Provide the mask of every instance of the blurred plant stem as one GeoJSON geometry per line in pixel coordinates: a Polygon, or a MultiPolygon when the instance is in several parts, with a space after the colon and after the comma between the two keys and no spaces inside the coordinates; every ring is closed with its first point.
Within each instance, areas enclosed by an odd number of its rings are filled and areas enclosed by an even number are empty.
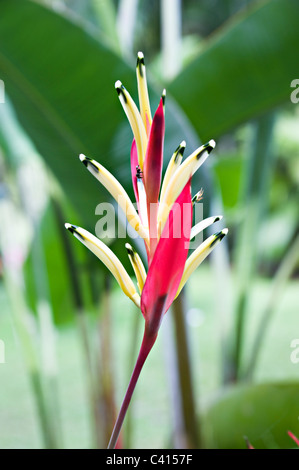
{"type": "Polygon", "coordinates": [[[261,316],[255,339],[253,344],[252,353],[248,363],[246,374],[244,375],[247,380],[252,380],[254,372],[256,368],[265,336],[270,323],[280,300],[285,290],[287,282],[291,276],[299,260],[299,235],[298,233],[279,266],[272,282],[271,292],[266,306],[261,316]]]}
{"type": "MultiPolygon", "coordinates": [[[[214,299],[215,303],[215,312],[216,310],[219,325],[218,332],[221,348],[221,365],[222,383],[224,384],[229,381],[232,374],[231,348],[230,343],[230,334],[232,327],[231,313],[233,310],[233,304],[232,300],[233,292],[233,284],[229,253],[228,242],[225,238],[215,251],[211,252],[211,266],[213,270],[213,281],[215,284],[216,294],[214,299]]],[[[211,184],[214,189],[214,196],[211,201],[211,214],[222,214],[225,212],[223,206],[220,190],[217,186],[217,181],[215,177],[211,184]]],[[[222,221],[225,227],[226,222],[222,221]]]]}
{"type": "Polygon", "coordinates": [[[52,433],[52,429],[49,422],[47,404],[42,379],[36,344],[36,340],[33,328],[31,323],[32,319],[28,310],[23,289],[18,281],[16,283],[16,273],[12,276],[8,270],[4,268],[4,283],[7,294],[12,307],[13,323],[19,338],[23,354],[23,358],[27,371],[34,396],[44,445],[45,449],[52,449],[55,445],[56,441],[52,433]]]}
{"type": "MultiPolygon", "coordinates": [[[[113,430],[114,424],[117,414],[116,409],[114,387],[112,359],[112,347],[111,340],[112,336],[111,329],[111,316],[112,312],[111,303],[111,278],[110,274],[105,274],[101,298],[101,313],[98,324],[98,329],[100,344],[100,348],[98,356],[98,366],[97,366],[99,381],[98,399],[99,411],[102,427],[102,446],[106,448],[113,430]]],[[[119,445],[121,448],[122,440],[120,437],[119,445]]]]}
{"type": "Polygon", "coordinates": [[[187,448],[196,448],[201,447],[201,441],[197,424],[196,408],[195,403],[193,389],[192,373],[191,366],[186,325],[186,319],[185,296],[182,292],[173,303],[172,308],[172,312],[174,320],[177,364],[179,379],[180,390],[182,411],[186,444],[187,448]]]}
{"type": "Polygon", "coordinates": [[[236,278],[235,329],[235,341],[231,369],[232,375],[229,380],[236,381],[241,377],[242,346],[246,312],[250,292],[255,273],[258,253],[258,239],[259,227],[264,215],[267,203],[267,193],[269,185],[269,181],[273,165],[273,152],[271,147],[273,134],[274,122],[274,117],[272,113],[261,117],[253,124],[253,133],[250,151],[244,165],[244,177],[243,214],[243,220],[239,230],[236,242],[235,262],[236,270],[236,278]]]}
{"type": "MultiPolygon", "coordinates": [[[[135,363],[135,359],[138,351],[138,343],[139,333],[141,329],[142,323],[142,316],[139,311],[133,318],[132,336],[131,343],[131,349],[129,354],[128,369],[130,374],[133,368],[135,363]]],[[[130,449],[132,445],[133,421],[133,414],[134,400],[127,412],[126,420],[125,425],[124,442],[124,446],[126,449],[130,449]]]]}
{"type": "MultiPolygon", "coordinates": [[[[93,445],[102,449],[106,444],[103,440],[102,431],[103,425],[99,411],[96,378],[93,368],[92,351],[91,343],[89,333],[87,316],[85,311],[82,285],[79,273],[80,269],[73,251],[73,247],[66,231],[64,225],[66,219],[62,208],[62,204],[57,197],[53,197],[52,201],[58,228],[64,248],[73,298],[75,307],[76,317],[78,327],[85,361],[90,410],[93,423],[93,436],[94,440],[93,445]]],[[[98,297],[96,297],[95,306],[98,301],[98,297]]]]}
{"type": "Polygon", "coordinates": [[[90,408],[93,421],[94,437],[94,445],[98,448],[106,448],[108,442],[111,434],[116,416],[116,410],[114,394],[114,388],[111,352],[111,326],[110,322],[111,312],[110,298],[111,296],[110,275],[104,274],[104,282],[98,271],[97,264],[91,266],[89,270],[90,274],[90,287],[93,306],[97,315],[99,314],[98,325],[96,332],[99,338],[95,338],[98,347],[94,348],[90,336],[88,318],[84,304],[82,281],[79,275],[80,271],[71,241],[64,227],[65,218],[60,201],[54,197],[53,202],[58,225],[65,251],[75,306],[76,307],[78,326],[82,343],[86,367],[90,408]]]}
{"type": "Polygon", "coordinates": [[[44,393],[47,405],[47,417],[52,443],[52,448],[57,448],[62,447],[62,432],[60,408],[58,395],[56,347],[55,344],[55,327],[53,321],[53,313],[51,308],[51,304],[47,274],[46,262],[44,255],[42,238],[38,223],[35,223],[35,234],[32,249],[32,260],[37,302],[36,308],[39,321],[41,348],[42,363],[41,364],[44,381],[44,393]]]}
{"type": "Polygon", "coordinates": [[[13,307],[14,317],[24,351],[25,359],[35,395],[40,422],[46,448],[57,448],[61,446],[62,440],[62,433],[58,395],[56,354],[55,345],[55,331],[51,306],[46,264],[42,237],[40,231],[40,224],[48,197],[44,171],[34,148],[15,118],[14,112],[8,100],[0,115],[2,134],[1,141],[15,177],[7,196],[2,203],[11,204],[10,210],[3,217],[1,228],[6,239],[3,248],[4,258],[9,258],[6,266],[7,286],[13,307]],[[35,305],[39,322],[35,338],[30,329],[28,307],[23,284],[24,280],[24,262],[30,248],[32,252],[32,265],[36,297],[35,305]],[[26,239],[26,235],[22,233],[23,237],[17,232],[24,230],[25,225],[31,236],[26,239]],[[16,266],[10,258],[21,255],[21,258],[16,266]],[[17,202],[11,198],[10,192],[14,191],[17,195],[17,202]],[[18,217],[23,219],[24,226],[18,227],[18,217]],[[39,343],[39,350],[36,343],[38,337],[39,343]]]}
{"type": "MultiPolygon", "coordinates": [[[[174,400],[172,404],[173,411],[180,415],[174,418],[174,422],[181,422],[182,429],[173,429],[174,437],[174,442],[179,443],[181,448],[185,447],[190,448],[198,447],[200,441],[197,420],[193,389],[192,372],[188,347],[188,341],[186,323],[185,294],[183,290],[179,297],[173,302],[172,309],[172,319],[174,324],[175,340],[176,372],[177,379],[173,380],[173,384],[177,384],[179,389],[177,394],[172,393],[171,396],[174,400]]],[[[181,27],[182,17],[180,0],[161,0],[161,24],[163,67],[162,73],[164,79],[168,80],[174,77],[179,71],[182,65],[181,58],[181,27]]]]}
{"type": "Polygon", "coordinates": [[[181,0],[161,0],[160,4],[161,6],[161,36],[162,58],[163,69],[162,72],[165,80],[172,80],[181,69],[182,65],[182,23],[181,0]]]}
{"type": "Polygon", "coordinates": [[[137,16],[138,6],[138,0],[120,0],[119,3],[117,17],[117,28],[120,45],[122,53],[125,57],[130,55],[133,51],[134,38],[135,26],[137,16]]]}
{"type": "Polygon", "coordinates": [[[116,24],[116,12],[114,4],[112,0],[92,0],[93,7],[97,17],[99,25],[101,30],[109,40],[116,52],[120,52],[120,44],[117,31],[116,24]]]}

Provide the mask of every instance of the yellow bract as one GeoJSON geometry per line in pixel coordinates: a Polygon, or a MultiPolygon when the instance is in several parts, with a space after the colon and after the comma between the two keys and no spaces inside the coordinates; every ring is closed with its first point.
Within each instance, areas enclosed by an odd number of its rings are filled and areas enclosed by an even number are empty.
{"type": "Polygon", "coordinates": [[[222,238],[228,233],[228,229],[226,228],[221,231],[211,236],[202,243],[189,257],[186,262],[183,274],[176,296],[177,297],[181,291],[190,276],[211,252],[222,238]]]}
{"type": "Polygon", "coordinates": [[[218,216],[214,216],[204,219],[191,228],[190,240],[193,238],[205,229],[214,223],[221,220],[222,218],[222,216],[220,215],[218,216]]]}
{"type": "Polygon", "coordinates": [[[166,188],[163,200],[161,199],[158,214],[158,225],[160,229],[160,234],[163,229],[172,206],[183,189],[191,177],[204,162],[213,148],[215,147],[215,143],[212,139],[209,143],[202,146],[193,152],[176,170],[166,188]]]}
{"type": "Polygon", "coordinates": [[[115,84],[115,85],[120,101],[127,116],[132,129],[133,134],[136,142],[138,157],[138,161],[141,171],[143,168],[143,164],[146,152],[147,144],[148,140],[144,124],[137,107],[135,103],[126,89],[119,80],[115,84]]]}
{"type": "Polygon", "coordinates": [[[127,249],[129,258],[135,273],[139,290],[140,294],[141,294],[146,278],[147,274],[141,259],[139,255],[138,254],[129,243],[125,243],[127,244],[125,245],[127,249]]]}
{"type": "Polygon", "coordinates": [[[128,221],[133,228],[145,241],[148,245],[149,241],[149,236],[148,231],[143,225],[140,218],[135,209],[128,195],[123,187],[115,177],[106,169],[100,164],[94,160],[89,158],[82,154],[81,153],[79,157],[82,162],[87,168],[96,178],[110,193],[119,205],[124,212],[128,221]]]}
{"type": "Polygon", "coordinates": [[[115,254],[100,240],[85,229],[69,224],[65,224],[65,227],[82,243],[91,251],[103,262],[113,275],[126,295],[140,308],[140,297],[130,277],[122,264],[115,254]]]}
{"type": "Polygon", "coordinates": [[[184,141],[183,140],[172,156],[167,167],[163,180],[160,195],[160,201],[163,201],[165,194],[166,189],[172,177],[181,163],[183,156],[184,151],[186,147],[186,142],[184,141]]]}
{"type": "Polygon", "coordinates": [[[138,52],[137,59],[137,65],[136,70],[138,90],[140,110],[140,114],[145,128],[146,130],[147,136],[149,135],[150,127],[152,123],[152,119],[149,99],[146,75],[146,69],[144,63],[144,56],[142,52],[138,52]]]}

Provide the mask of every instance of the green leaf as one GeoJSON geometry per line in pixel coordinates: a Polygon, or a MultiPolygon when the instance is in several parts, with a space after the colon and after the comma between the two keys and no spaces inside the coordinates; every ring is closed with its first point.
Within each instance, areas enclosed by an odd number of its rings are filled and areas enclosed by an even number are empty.
{"type": "MultiPolygon", "coordinates": [[[[131,68],[98,38],[72,21],[32,1],[4,0],[0,2],[0,76],[5,82],[6,90],[15,108],[21,124],[33,141],[38,150],[62,185],[68,198],[74,205],[87,228],[92,230],[97,220],[95,213],[95,206],[109,198],[109,194],[86,170],[78,158],[79,153],[83,153],[98,160],[112,172],[132,196],[129,157],[132,139],[132,134],[114,88],[115,80],[120,79],[129,90],[133,97],[137,100],[137,89],[135,69],[131,68]]],[[[165,152],[165,165],[181,140],[188,139],[191,149],[197,144],[186,119],[171,100],[167,101],[167,126],[165,152]]],[[[156,92],[151,90],[153,111],[158,104],[158,97],[156,92]]],[[[77,223],[76,219],[68,222],[77,223]]]]}
{"type": "Polygon", "coordinates": [[[273,0],[260,3],[248,14],[239,14],[207,42],[206,47],[188,67],[169,85],[168,89],[183,109],[204,142],[227,132],[239,124],[253,118],[282,103],[290,100],[291,88],[291,81],[298,76],[299,51],[298,47],[299,37],[298,19],[299,13],[299,3],[295,0],[273,0]]]}
{"type": "Polygon", "coordinates": [[[231,209],[236,209],[239,198],[240,191],[241,177],[242,156],[240,153],[236,153],[230,152],[229,156],[225,154],[220,155],[218,159],[214,159],[214,164],[213,168],[221,189],[221,195],[224,206],[226,210],[231,209]]]}
{"type": "Polygon", "coordinates": [[[134,79],[134,73],[122,60],[85,30],[67,19],[31,1],[3,0],[0,4],[0,76],[4,81],[6,92],[10,97],[17,112],[20,122],[34,142],[39,152],[46,160],[49,166],[64,187],[67,195],[87,223],[95,219],[94,208],[101,200],[107,200],[108,193],[86,170],[78,158],[79,153],[83,153],[100,161],[117,175],[126,155],[126,169],[121,171],[124,183],[129,182],[129,166],[128,161],[131,142],[131,134],[126,135],[112,153],[111,147],[124,116],[114,88],[114,82],[119,78],[130,88],[134,79]]]}
{"type": "Polygon", "coordinates": [[[207,435],[207,447],[212,448],[229,449],[246,448],[244,436],[248,438],[251,444],[257,449],[282,448],[286,449],[296,447],[294,443],[287,434],[288,430],[299,436],[299,424],[298,420],[299,410],[298,394],[299,388],[299,383],[275,383],[273,384],[263,384],[248,386],[240,386],[232,388],[210,406],[205,416],[205,428],[207,435]]]}
{"type": "Polygon", "coordinates": [[[116,9],[113,3],[113,0],[92,0],[93,9],[96,14],[97,20],[102,31],[106,36],[108,41],[110,41],[112,47],[114,47],[116,51],[120,50],[119,40],[118,38],[116,24],[116,9]]]}
{"type": "MultiPolygon", "coordinates": [[[[40,288],[40,281],[46,285],[42,288],[47,291],[54,317],[55,323],[63,323],[74,319],[74,304],[66,261],[59,233],[53,212],[53,208],[50,204],[46,210],[40,223],[39,230],[40,234],[39,237],[35,236],[32,248],[26,261],[24,268],[24,274],[26,285],[26,290],[27,300],[33,311],[37,312],[37,303],[42,293],[40,288]],[[35,243],[41,243],[44,249],[43,260],[41,256],[36,260],[33,253],[35,243]],[[39,265],[34,266],[37,260],[39,265]]],[[[74,244],[74,250],[78,251],[82,247],[78,244],[74,244]]]]}

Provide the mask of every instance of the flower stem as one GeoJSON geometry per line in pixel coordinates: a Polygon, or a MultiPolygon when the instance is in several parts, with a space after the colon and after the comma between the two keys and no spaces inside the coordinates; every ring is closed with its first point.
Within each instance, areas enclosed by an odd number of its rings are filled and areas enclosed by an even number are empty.
{"type": "Polygon", "coordinates": [[[235,303],[235,328],[234,332],[235,338],[234,348],[231,371],[232,372],[231,381],[236,381],[242,378],[244,370],[242,372],[242,353],[244,345],[244,335],[250,295],[251,295],[254,277],[257,272],[259,251],[258,236],[258,228],[262,220],[265,220],[269,190],[269,183],[273,166],[273,133],[275,122],[275,115],[271,113],[258,118],[254,125],[252,135],[252,145],[244,166],[244,194],[242,198],[243,207],[246,207],[246,215],[239,229],[236,243],[235,258],[236,273],[238,281],[235,285],[236,298],[235,303]]]}
{"type": "Polygon", "coordinates": [[[149,334],[145,331],[137,360],[125,395],[122,405],[115,424],[109,443],[107,449],[114,449],[116,445],[119,434],[121,430],[126,413],[128,408],[136,385],[143,366],[148,355],[154,344],[158,334],[149,334]]]}
{"type": "Polygon", "coordinates": [[[192,370],[189,352],[188,335],[185,319],[186,318],[185,311],[184,292],[183,290],[176,300],[172,303],[172,311],[174,320],[177,363],[181,400],[181,410],[183,418],[185,437],[187,448],[199,448],[200,441],[199,428],[196,415],[196,409],[194,397],[194,391],[192,377],[192,370]]]}

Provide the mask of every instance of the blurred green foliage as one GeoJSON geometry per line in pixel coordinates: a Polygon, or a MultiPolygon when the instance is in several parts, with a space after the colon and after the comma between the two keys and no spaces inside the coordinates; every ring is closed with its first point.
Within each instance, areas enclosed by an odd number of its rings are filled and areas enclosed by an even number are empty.
{"type": "Polygon", "coordinates": [[[223,448],[244,449],[245,437],[250,436],[249,441],[256,449],[278,449],[295,447],[287,433],[290,428],[297,436],[299,432],[298,418],[298,383],[287,383],[267,384],[235,387],[227,391],[206,416],[208,443],[208,448],[223,448]]]}

